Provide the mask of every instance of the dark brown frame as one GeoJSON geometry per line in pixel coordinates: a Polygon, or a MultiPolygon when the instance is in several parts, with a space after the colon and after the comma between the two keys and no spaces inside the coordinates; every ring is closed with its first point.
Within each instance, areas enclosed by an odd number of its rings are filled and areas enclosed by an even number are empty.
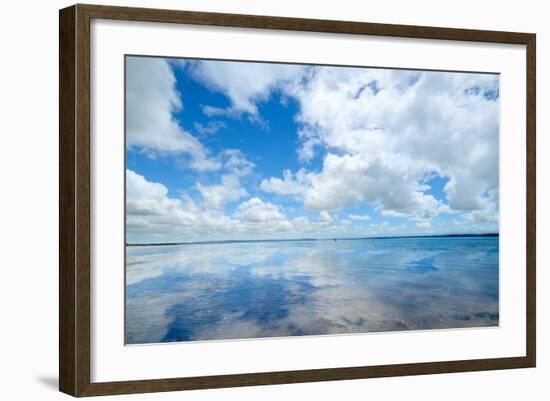
{"type": "Polygon", "coordinates": [[[60,159],[59,170],[59,275],[59,391],[75,396],[86,396],[259,385],[443,373],[532,367],[536,365],[536,130],[536,34],[352,22],[167,10],[87,5],[79,4],[60,10],[59,18],[59,91],[60,95],[59,112],[60,135],[59,142],[60,159]],[[105,19],[285,30],[465,41],[517,44],[526,46],[527,96],[527,115],[526,126],[527,158],[526,295],[526,356],[501,358],[306,370],[147,380],[90,383],[90,134],[90,22],[92,18],[105,19]]]}

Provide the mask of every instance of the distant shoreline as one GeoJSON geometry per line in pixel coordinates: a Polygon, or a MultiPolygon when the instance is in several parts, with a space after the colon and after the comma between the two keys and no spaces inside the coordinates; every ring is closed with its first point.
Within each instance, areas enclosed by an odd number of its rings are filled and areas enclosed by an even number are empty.
{"type": "Polygon", "coordinates": [[[131,247],[160,246],[202,245],[211,244],[247,243],[276,242],[302,242],[325,241],[342,241],[359,240],[382,239],[433,238],[443,238],[494,237],[499,237],[499,233],[483,233],[481,234],[450,234],[432,235],[388,236],[362,237],[340,238],[319,238],[283,239],[248,240],[219,240],[207,241],[185,242],[146,243],[126,243],[126,246],[131,247]]]}

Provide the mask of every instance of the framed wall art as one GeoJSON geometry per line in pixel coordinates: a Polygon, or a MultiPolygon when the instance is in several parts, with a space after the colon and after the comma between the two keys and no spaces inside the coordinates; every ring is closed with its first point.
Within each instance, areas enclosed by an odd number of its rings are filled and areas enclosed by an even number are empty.
{"type": "Polygon", "coordinates": [[[60,11],[60,391],[76,396],[84,396],[535,367],[535,34],[86,5],[75,5],[60,11]]]}

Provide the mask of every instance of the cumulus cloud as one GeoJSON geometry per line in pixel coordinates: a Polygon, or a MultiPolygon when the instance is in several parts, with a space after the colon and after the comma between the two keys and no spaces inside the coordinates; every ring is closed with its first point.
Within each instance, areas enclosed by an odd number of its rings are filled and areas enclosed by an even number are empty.
{"type": "Polygon", "coordinates": [[[299,136],[303,146],[298,152],[302,160],[311,160],[315,155],[314,149],[320,147],[326,150],[320,171],[285,171],[282,178],[272,177],[263,181],[261,187],[263,191],[299,197],[307,209],[332,211],[372,203],[383,216],[406,217],[415,222],[418,227],[428,227],[436,215],[453,211],[470,212],[483,209],[486,202],[485,193],[493,194],[493,208],[498,200],[498,134],[499,130],[498,75],[370,69],[319,67],[308,71],[308,79],[299,80],[286,87],[288,94],[299,100],[300,108],[297,120],[301,125],[299,136]],[[449,178],[445,187],[446,203],[429,194],[424,178],[428,174],[449,178]]]}
{"type": "Polygon", "coordinates": [[[126,175],[127,197],[126,195],[127,215],[126,223],[129,242],[155,241],[194,240],[201,238],[221,237],[226,236],[234,230],[235,222],[221,210],[216,208],[209,208],[208,199],[203,204],[195,201],[187,194],[177,198],[169,196],[167,188],[162,184],[149,181],[141,175],[127,168],[126,175]]]}
{"type": "Polygon", "coordinates": [[[130,57],[126,58],[126,137],[127,147],[141,151],[152,157],[167,154],[184,154],[190,159],[189,166],[201,171],[218,170],[221,164],[211,158],[207,149],[192,135],[180,127],[177,121],[172,117],[173,113],[183,108],[180,95],[175,88],[176,79],[169,63],[165,59],[153,58],[130,57]]]}
{"type": "Polygon", "coordinates": [[[430,220],[442,211],[446,210],[444,205],[432,196],[423,192],[425,187],[417,181],[409,178],[410,170],[405,166],[392,164],[392,160],[369,160],[369,156],[361,154],[350,155],[346,154],[341,156],[330,153],[324,158],[322,171],[318,173],[306,173],[301,169],[295,176],[289,171],[285,172],[283,179],[273,177],[268,180],[262,181],[261,188],[265,191],[285,195],[296,195],[300,198],[307,209],[321,211],[358,207],[363,204],[374,204],[379,212],[384,216],[399,217],[408,217],[420,224],[430,220]]]}
{"type": "Polygon", "coordinates": [[[314,136],[308,131],[300,131],[298,136],[304,140],[300,148],[298,148],[297,153],[298,156],[301,161],[308,162],[314,158],[316,154],[316,150],[322,145],[322,141],[314,136]]]}
{"type": "Polygon", "coordinates": [[[238,177],[230,174],[222,176],[220,185],[205,186],[200,183],[196,183],[196,188],[200,193],[206,206],[210,208],[219,208],[228,202],[237,200],[248,195],[246,189],[242,187],[238,177]]]}
{"type": "Polygon", "coordinates": [[[182,230],[191,229],[199,220],[199,208],[189,197],[175,198],[168,197],[168,189],[162,184],[148,181],[142,176],[127,168],[126,173],[126,223],[129,236],[136,236],[140,234],[149,234],[172,233],[178,228],[182,230]]]}
{"type": "Polygon", "coordinates": [[[328,212],[324,211],[320,212],[320,213],[318,221],[321,223],[325,223],[325,224],[333,222],[334,219],[333,218],[328,212]]]}
{"type": "Polygon", "coordinates": [[[224,169],[228,171],[237,176],[242,177],[251,174],[255,166],[253,163],[246,159],[245,155],[241,151],[237,149],[226,149],[220,153],[220,157],[223,161],[224,169]]]}
{"type": "Polygon", "coordinates": [[[217,159],[223,167],[224,174],[221,177],[219,184],[209,185],[205,185],[199,182],[195,183],[195,187],[201,195],[204,204],[207,208],[214,209],[222,208],[226,203],[238,200],[244,197],[248,196],[248,192],[244,187],[241,180],[251,174],[255,166],[252,162],[248,161],[240,150],[234,149],[226,149],[219,154],[217,159]]]}
{"type": "Polygon", "coordinates": [[[229,214],[220,206],[230,199],[236,200],[247,196],[235,188],[229,189],[234,184],[222,182],[219,186],[208,187],[200,186],[201,201],[194,200],[187,194],[177,197],[170,196],[167,188],[163,184],[149,181],[143,176],[127,168],[126,175],[127,196],[126,201],[126,221],[128,242],[193,241],[234,238],[237,234],[239,239],[276,238],[299,238],[312,233],[326,237],[341,233],[328,224],[333,218],[327,213],[321,213],[318,221],[310,221],[305,215],[290,219],[279,206],[256,197],[249,198],[241,202],[233,213],[229,214]]]}
{"type": "Polygon", "coordinates": [[[283,173],[283,178],[271,177],[271,178],[262,180],[260,185],[261,189],[267,192],[283,195],[301,195],[306,191],[309,185],[309,179],[304,169],[300,169],[295,176],[290,170],[286,169],[283,173]]]}
{"type": "Polygon", "coordinates": [[[208,105],[203,109],[208,116],[228,114],[248,113],[253,116],[258,116],[257,102],[267,99],[272,91],[298,79],[304,75],[305,67],[267,63],[241,62],[228,61],[208,62],[197,61],[188,67],[195,77],[212,89],[224,93],[230,100],[231,104],[229,108],[225,109],[208,105]]]}
{"type": "Polygon", "coordinates": [[[480,208],[476,210],[471,211],[462,215],[462,224],[473,224],[492,223],[496,223],[498,226],[499,218],[499,211],[497,206],[497,202],[493,200],[489,197],[485,197],[481,202],[482,204],[480,208]]]}
{"type": "Polygon", "coordinates": [[[285,220],[285,216],[280,212],[279,207],[268,202],[263,202],[260,198],[254,197],[247,201],[242,203],[238,208],[233,217],[249,222],[272,222],[285,220]]]}

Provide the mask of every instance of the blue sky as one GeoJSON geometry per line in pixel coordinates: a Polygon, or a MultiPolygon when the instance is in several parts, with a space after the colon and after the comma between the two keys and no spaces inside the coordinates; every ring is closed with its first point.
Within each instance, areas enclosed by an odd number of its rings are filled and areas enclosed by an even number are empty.
{"type": "Polygon", "coordinates": [[[257,63],[126,57],[127,242],[192,241],[219,239],[291,238],[326,238],[391,235],[498,232],[498,184],[499,80],[497,75],[257,63]]]}

